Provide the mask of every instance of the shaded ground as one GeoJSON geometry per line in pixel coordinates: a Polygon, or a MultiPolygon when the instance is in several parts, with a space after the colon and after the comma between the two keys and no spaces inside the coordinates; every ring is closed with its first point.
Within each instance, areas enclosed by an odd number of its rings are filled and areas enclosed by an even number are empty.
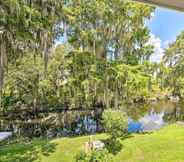
{"type": "Polygon", "coordinates": [[[28,142],[23,141],[19,143],[7,145],[3,146],[4,145],[0,145],[0,162],[42,162],[41,156],[47,157],[48,156],[55,151],[56,145],[57,145],[56,143],[52,143],[47,140],[36,139],[31,142],[26,141],[28,142]]]}
{"type": "MultiPolygon", "coordinates": [[[[184,125],[175,124],[166,127],[159,131],[154,133],[148,134],[136,134],[129,138],[127,138],[121,141],[122,149],[114,157],[116,162],[184,162],[184,125]]],[[[32,143],[28,144],[13,144],[6,146],[0,146],[0,162],[75,162],[74,158],[77,153],[84,148],[84,143],[89,140],[89,136],[85,136],[81,137],[69,138],[56,139],[51,141],[41,140],[37,139],[32,141],[32,143]]],[[[92,139],[99,139],[104,140],[108,138],[104,133],[99,135],[94,135],[92,139]]]]}

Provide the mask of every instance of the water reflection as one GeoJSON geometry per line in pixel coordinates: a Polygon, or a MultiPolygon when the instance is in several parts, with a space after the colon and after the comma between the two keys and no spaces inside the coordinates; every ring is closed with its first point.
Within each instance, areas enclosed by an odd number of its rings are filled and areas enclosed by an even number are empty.
{"type": "Polygon", "coordinates": [[[145,105],[129,105],[125,106],[125,112],[126,110],[129,117],[128,131],[131,132],[149,132],[160,129],[161,128],[167,124],[171,122],[179,121],[183,121],[184,119],[184,108],[183,103],[179,103],[168,101],[160,101],[145,105]]]}
{"type": "MultiPolygon", "coordinates": [[[[173,102],[166,100],[168,101],[158,101],[153,103],[147,104],[141,104],[123,105],[122,111],[126,112],[129,118],[128,125],[128,132],[149,132],[160,129],[162,127],[170,123],[177,121],[184,121],[184,103],[179,103],[173,102]]],[[[30,135],[30,132],[32,133],[32,128],[40,126],[39,130],[44,131],[52,136],[61,136],[85,134],[90,134],[99,131],[103,130],[100,120],[101,114],[97,116],[94,112],[88,111],[86,112],[67,112],[59,114],[53,114],[53,121],[49,117],[48,123],[52,121],[52,125],[47,125],[43,127],[43,125],[38,125],[41,123],[36,123],[36,125],[33,123],[32,127],[29,125],[24,125],[24,124],[20,127],[16,126],[14,130],[16,133],[17,127],[21,130],[18,132],[28,132],[28,135],[30,135]],[[25,129],[29,129],[30,131],[24,131],[25,129]],[[51,126],[54,125],[54,127],[51,126]]],[[[3,124],[8,127],[2,130],[9,130],[7,128],[10,128],[8,124],[3,124]]],[[[1,130],[1,123],[0,128],[1,130]]]]}
{"type": "Polygon", "coordinates": [[[163,118],[164,114],[164,112],[156,113],[153,109],[150,113],[139,119],[140,124],[141,123],[143,131],[146,131],[147,132],[159,129],[166,124],[165,123],[165,122],[163,118]]]}

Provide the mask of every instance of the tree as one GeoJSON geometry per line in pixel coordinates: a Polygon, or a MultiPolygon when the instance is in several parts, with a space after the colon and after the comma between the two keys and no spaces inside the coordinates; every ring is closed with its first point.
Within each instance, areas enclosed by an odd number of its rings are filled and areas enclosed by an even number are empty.
{"type": "Polygon", "coordinates": [[[152,46],[147,44],[149,37],[149,31],[144,24],[144,20],[150,18],[154,8],[148,6],[127,1],[117,0],[108,1],[108,0],[89,1],[83,0],[78,0],[76,1],[70,1],[67,6],[66,13],[66,19],[68,23],[68,31],[67,29],[68,40],[75,48],[79,50],[79,49],[91,52],[99,58],[104,58],[119,59],[124,60],[125,63],[137,64],[138,62],[148,58],[152,52],[152,46]],[[135,60],[134,62],[130,62],[131,60],[135,60]]]}
{"type": "Polygon", "coordinates": [[[102,119],[103,124],[105,131],[105,132],[109,133],[112,139],[116,139],[125,135],[127,130],[128,122],[126,115],[122,112],[118,110],[106,110],[103,112],[102,119]]]}
{"type": "Polygon", "coordinates": [[[46,68],[47,64],[49,49],[52,45],[54,41],[55,37],[57,37],[61,28],[58,24],[60,23],[62,16],[62,6],[63,2],[54,0],[39,1],[27,0],[29,1],[21,0],[6,0],[0,2],[0,25],[1,23],[0,30],[0,96],[2,95],[2,91],[4,80],[4,74],[7,67],[7,62],[15,62],[16,59],[22,56],[22,53],[26,53],[28,50],[34,51],[33,54],[42,53],[45,63],[46,68]]]}
{"type": "Polygon", "coordinates": [[[166,74],[167,85],[172,91],[173,95],[180,96],[178,97],[183,98],[184,96],[183,92],[183,88],[184,66],[184,32],[180,32],[182,33],[177,37],[175,41],[169,45],[169,46],[165,51],[163,59],[163,63],[167,66],[167,68],[169,71],[170,72],[166,74]]]}
{"type": "Polygon", "coordinates": [[[44,67],[40,57],[35,63],[33,56],[32,55],[24,56],[23,58],[16,61],[16,66],[13,64],[9,64],[9,71],[6,76],[6,81],[4,86],[4,90],[3,97],[4,102],[10,102],[6,104],[4,106],[5,109],[12,109],[26,107],[35,108],[42,103],[41,94],[41,84],[44,80],[44,67]]]}
{"type": "Polygon", "coordinates": [[[119,140],[120,137],[125,137],[127,135],[128,121],[127,117],[124,113],[119,110],[112,110],[108,109],[104,111],[102,115],[102,119],[103,127],[106,133],[107,132],[110,136],[109,140],[108,138],[107,146],[106,146],[110,153],[116,154],[121,150],[122,146],[121,142],[119,140]]]}

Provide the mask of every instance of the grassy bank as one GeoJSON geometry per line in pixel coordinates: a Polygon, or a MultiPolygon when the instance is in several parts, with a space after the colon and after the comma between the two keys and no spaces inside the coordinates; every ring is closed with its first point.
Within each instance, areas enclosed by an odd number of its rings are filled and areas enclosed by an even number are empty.
{"type": "MultiPolygon", "coordinates": [[[[136,134],[122,141],[123,146],[121,151],[116,155],[114,157],[116,162],[184,162],[184,126],[175,124],[166,127],[159,131],[154,133],[148,134],[136,134]]],[[[75,162],[74,158],[77,152],[83,149],[85,142],[89,140],[89,136],[83,136],[81,137],[65,138],[57,139],[50,141],[38,139],[33,140],[32,142],[28,143],[11,144],[6,146],[0,146],[0,162],[75,162]]],[[[99,135],[94,135],[92,139],[106,139],[107,137],[104,133],[99,135]]]]}

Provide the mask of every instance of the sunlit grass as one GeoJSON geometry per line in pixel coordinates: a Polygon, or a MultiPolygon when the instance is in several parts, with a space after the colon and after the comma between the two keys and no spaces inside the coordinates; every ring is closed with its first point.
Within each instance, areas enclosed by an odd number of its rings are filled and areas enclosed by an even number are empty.
{"type": "MultiPolygon", "coordinates": [[[[184,162],[184,126],[175,124],[166,127],[159,131],[154,133],[148,134],[135,134],[128,138],[122,141],[123,146],[121,151],[114,157],[116,162],[184,162]]],[[[89,136],[83,136],[81,137],[65,138],[57,139],[50,141],[38,139],[33,140],[31,143],[24,144],[18,143],[20,144],[13,144],[6,146],[0,146],[0,162],[75,162],[75,156],[79,151],[84,149],[84,143],[89,140],[89,136]]],[[[102,134],[93,135],[93,139],[106,139],[108,135],[102,134]]]]}

